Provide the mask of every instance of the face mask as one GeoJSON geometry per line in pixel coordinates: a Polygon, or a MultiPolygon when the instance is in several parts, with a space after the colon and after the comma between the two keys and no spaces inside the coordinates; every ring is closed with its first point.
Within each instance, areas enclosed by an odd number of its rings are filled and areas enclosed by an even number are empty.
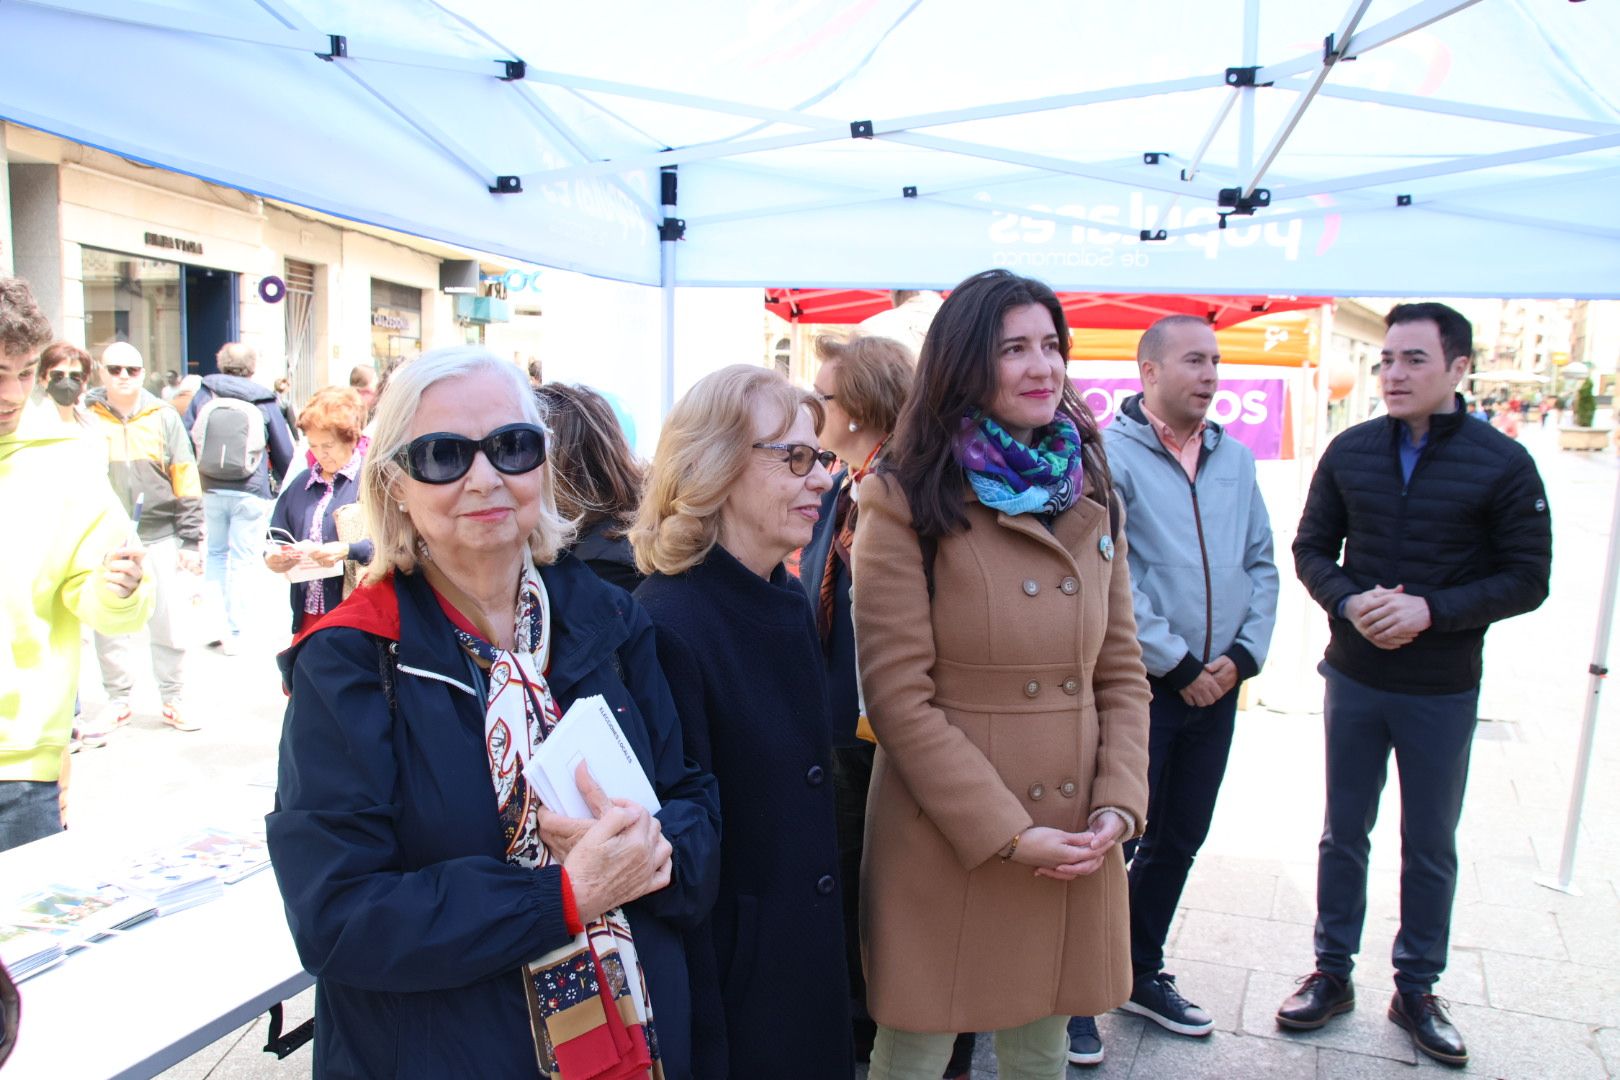
{"type": "Polygon", "coordinates": [[[56,404],[65,407],[74,405],[78,403],[83,393],[83,380],[81,376],[74,375],[51,381],[47,388],[47,393],[56,404]]]}

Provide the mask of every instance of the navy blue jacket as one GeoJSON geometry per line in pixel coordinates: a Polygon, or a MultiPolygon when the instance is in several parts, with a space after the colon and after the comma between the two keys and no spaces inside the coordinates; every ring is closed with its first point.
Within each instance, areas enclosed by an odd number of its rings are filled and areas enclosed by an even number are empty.
{"type": "Polygon", "coordinates": [[[652,575],[635,593],[656,625],[659,660],[669,673],[688,753],[719,781],[723,820],[720,887],[711,918],[689,947],[699,1077],[746,1080],[847,1080],[853,1067],[824,676],[812,615],[802,589],[779,565],[767,582],[716,544],[701,564],[677,576],[652,575]]]}
{"type": "Polygon", "coordinates": [[[1355,681],[1387,691],[1414,694],[1450,694],[1474,689],[1481,680],[1483,638],[1490,623],[1536,609],[1548,595],[1552,548],[1550,518],[1543,484],[1531,456],[1517,441],[1468,415],[1459,395],[1453,412],[1430,416],[1428,439],[1408,480],[1404,478],[1397,441],[1405,436],[1405,424],[1385,415],[1348,428],[1329,444],[1313,477],[1293,546],[1297,574],[1311,595],[1329,614],[1331,636],[1324,660],[1355,681]],[[1373,646],[1337,611],[1345,598],[1376,585],[1399,586],[1428,602],[1432,625],[1406,646],[1390,651],[1373,646]]]}
{"type": "MultiPolygon", "coordinates": [[[[280,659],[292,693],[284,725],[275,811],[267,818],[269,847],[295,945],[305,968],[317,977],[315,1075],[319,1077],[534,1077],[538,1075],[519,966],[568,941],[559,867],[536,871],[508,864],[483,745],[482,674],[460,648],[432,591],[418,574],[398,576],[361,589],[280,659]],[[395,708],[386,701],[380,670],[385,655],[394,663],[395,708]]],[[[714,779],[686,758],[673,701],[658,664],[653,627],[640,607],[567,555],[541,570],[553,614],[549,683],[562,707],[583,696],[605,695],[663,803],[658,818],[674,850],[672,884],[625,907],[647,978],[666,1077],[692,1080],[692,1025],[683,935],[709,915],[718,881],[719,802],[714,779]]]]}
{"type": "MultiPolygon", "coordinates": [[[[860,709],[852,611],[850,567],[837,559],[833,610],[829,637],[823,646],[829,701],[833,746],[843,747],[862,745],[856,734],[860,709]]],[[[819,519],[811,539],[802,552],[800,562],[800,580],[814,614],[819,608],[821,586],[833,537],[836,498],[847,474],[847,469],[833,477],[833,486],[822,498],[819,519]]]]}
{"type": "Polygon", "coordinates": [[[265,499],[274,498],[274,490],[290,469],[294,454],[294,440],[278,399],[272,390],[247,377],[219,374],[206,375],[183,416],[183,420],[188,439],[196,419],[203,407],[216,396],[241,399],[257,406],[266,424],[266,451],[254,476],[239,480],[214,479],[198,473],[204,493],[218,491],[244,491],[265,499]]]}
{"type": "MultiPolygon", "coordinates": [[[[308,469],[300,472],[284,485],[270,517],[269,528],[283,530],[298,541],[312,538],[314,511],[325,490],[324,485],[307,486],[308,469]]],[[[306,595],[310,588],[319,587],[324,590],[326,611],[333,611],[343,600],[343,576],[336,576],[289,584],[292,611],[292,629],[297,632],[303,614],[306,595]]],[[[359,486],[358,475],[352,479],[340,472],[333,480],[335,491],[322,516],[322,542],[331,542],[338,539],[334,517],[337,509],[358,502],[359,486]]],[[[374,543],[367,538],[349,544],[347,559],[364,564],[370,562],[374,552],[374,543]]]]}

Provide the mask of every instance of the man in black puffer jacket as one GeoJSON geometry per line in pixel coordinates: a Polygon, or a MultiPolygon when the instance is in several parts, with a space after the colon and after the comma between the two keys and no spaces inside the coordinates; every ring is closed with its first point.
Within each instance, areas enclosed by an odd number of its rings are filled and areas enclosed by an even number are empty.
{"type": "Polygon", "coordinates": [[[1467,414],[1455,388],[1468,369],[1472,350],[1470,324],[1443,303],[1397,304],[1389,314],[1379,379],[1389,415],[1354,426],[1329,445],[1314,476],[1293,548],[1299,579],[1330,616],[1331,640],[1320,669],[1326,680],[1327,813],[1319,854],[1315,947],[1318,968],[1278,1010],[1277,1023],[1288,1029],[1314,1029],[1355,1005],[1350,975],[1364,920],[1369,838],[1393,747],[1400,776],[1402,814],[1401,925],[1393,950],[1396,990],[1387,1015],[1411,1034],[1419,1050],[1450,1065],[1466,1064],[1467,1047],[1431,991],[1446,963],[1457,863],[1455,840],[1477,714],[1483,638],[1490,623],[1538,608],[1548,594],[1552,537],[1545,492],[1532,458],[1517,442],[1467,414]]]}

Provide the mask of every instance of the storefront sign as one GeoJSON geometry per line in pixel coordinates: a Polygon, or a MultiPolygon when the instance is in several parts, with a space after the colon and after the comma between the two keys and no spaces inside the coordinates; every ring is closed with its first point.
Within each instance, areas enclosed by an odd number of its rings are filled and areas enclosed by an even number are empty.
{"type": "Polygon", "coordinates": [[[410,322],[404,317],[379,311],[372,314],[372,327],[379,329],[383,329],[396,332],[404,332],[410,329],[410,322]]]}
{"type": "Polygon", "coordinates": [[[204,255],[204,249],[201,242],[184,239],[180,237],[156,233],[148,231],[144,233],[144,243],[148,246],[179,251],[187,254],[199,256],[204,255]]]}
{"type": "MultiPolygon", "coordinates": [[[[1274,460],[1281,457],[1286,403],[1284,379],[1222,379],[1208,412],[1208,419],[1221,424],[1227,434],[1250,448],[1257,460],[1274,460]]],[[[1076,377],[1072,381],[1102,428],[1110,423],[1122,402],[1142,390],[1141,380],[1134,378],[1092,378],[1076,377]]]]}

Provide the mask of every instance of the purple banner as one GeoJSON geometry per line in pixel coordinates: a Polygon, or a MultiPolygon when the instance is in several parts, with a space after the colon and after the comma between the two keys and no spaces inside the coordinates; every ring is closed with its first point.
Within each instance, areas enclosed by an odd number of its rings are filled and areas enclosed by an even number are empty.
{"type": "MultiPolygon", "coordinates": [[[[1257,460],[1274,460],[1283,456],[1284,415],[1286,406],[1285,379],[1223,379],[1210,407],[1208,418],[1221,424],[1227,433],[1250,448],[1257,460]]],[[[1102,426],[1106,427],[1112,420],[1119,404],[1142,389],[1138,378],[1073,378],[1075,386],[1102,426]]]]}

